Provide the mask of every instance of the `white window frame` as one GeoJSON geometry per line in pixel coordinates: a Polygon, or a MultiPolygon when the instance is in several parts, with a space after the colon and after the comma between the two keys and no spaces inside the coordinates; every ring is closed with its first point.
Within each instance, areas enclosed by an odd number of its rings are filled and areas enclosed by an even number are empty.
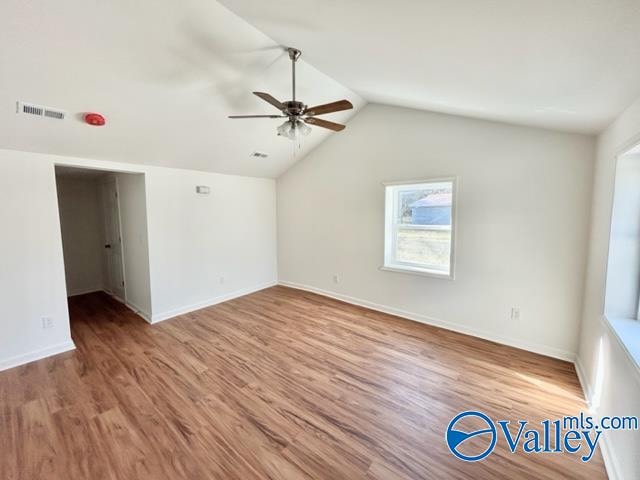
{"type": "MultiPolygon", "coordinates": [[[[380,270],[418,275],[443,279],[454,280],[455,276],[455,244],[457,220],[457,176],[395,182],[383,182],[385,194],[384,250],[384,262],[380,270]],[[452,184],[451,239],[451,243],[448,273],[433,268],[429,268],[419,264],[397,261],[395,257],[398,225],[394,216],[397,210],[398,192],[405,190],[412,190],[421,188],[429,184],[446,183],[452,184]]],[[[434,226],[429,226],[428,230],[435,230],[434,226]]],[[[423,226],[415,226],[417,230],[423,226]]],[[[450,229],[443,225],[442,229],[450,229]]]]}

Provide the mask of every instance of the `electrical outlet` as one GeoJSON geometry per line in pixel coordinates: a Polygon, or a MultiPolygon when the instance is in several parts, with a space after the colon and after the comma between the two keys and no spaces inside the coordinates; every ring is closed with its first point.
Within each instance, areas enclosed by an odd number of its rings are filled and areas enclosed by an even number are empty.
{"type": "Polygon", "coordinates": [[[514,321],[519,321],[520,319],[521,314],[520,309],[519,307],[512,307],[511,310],[511,320],[514,321]]]}
{"type": "Polygon", "coordinates": [[[333,282],[337,284],[340,283],[340,275],[338,274],[334,274],[333,277],[333,282]]]}
{"type": "Polygon", "coordinates": [[[225,277],[219,277],[219,282],[221,285],[225,283],[225,277]]]}
{"type": "Polygon", "coordinates": [[[54,324],[54,322],[52,317],[42,317],[42,328],[44,329],[48,329],[53,328],[54,324]]]}

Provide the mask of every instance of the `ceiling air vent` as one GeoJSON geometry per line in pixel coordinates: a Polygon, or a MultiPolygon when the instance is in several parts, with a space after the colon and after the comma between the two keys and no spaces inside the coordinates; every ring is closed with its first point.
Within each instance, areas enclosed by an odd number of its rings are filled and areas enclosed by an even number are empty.
{"type": "Polygon", "coordinates": [[[263,152],[256,151],[251,154],[251,157],[262,158],[267,158],[268,156],[268,154],[263,152]]]}
{"type": "Polygon", "coordinates": [[[43,106],[39,105],[22,102],[18,101],[17,106],[16,113],[21,114],[34,115],[36,116],[52,118],[58,120],[64,120],[66,117],[66,113],[62,110],[43,106]]]}

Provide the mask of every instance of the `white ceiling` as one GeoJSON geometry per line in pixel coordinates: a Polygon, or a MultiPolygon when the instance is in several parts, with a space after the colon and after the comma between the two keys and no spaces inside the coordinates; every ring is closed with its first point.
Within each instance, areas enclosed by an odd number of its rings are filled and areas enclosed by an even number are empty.
{"type": "Polygon", "coordinates": [[[290,98],[290,63],[280,44],[300,47],[304,52],[298,71],[298,96],[311,105],[347,98],[356,105],[356,110],[328,115],[328,119],[345,123],[366,100],[592,134],[602,129],[640,93],[640,0],[455,0],[222,0],[234,13],[215,0],[64,0],[3,0],[0,4],[0,148],[275,178],[329,135],[348,135],[350,130],[335,134],[317,127],[295,155],[293,143],[274,134],[279,120],[228,120],[227,114],[272,113],[276,110],[250,93],[255,90],[267,91],[283,101],[290,98]],[[63,109],[72,115],[63,122],[15,114],[17,99],[63,109]],[[82,122],[82,112],[97,111],[108,117],[106,127],[89,127],[82,122]],[[270,153],[267,159],[249,157],[256,150],[270,153]]]}
{"type": "MultiPolygon", "coordinates": [[[[278,44],[213,0],[64,0],[1,0],[0,6],[0,148],[5,148],[98,159],[158,165],[245,175],[275,177],[329,135],[346,135],[348,131],[336,134],[316,127],[294,157],[294,142],[275,136],[280,119],[230,120],[225,117],[230,114],[272,114],[278,111],[250,93],[255,90],[269,92],[281,100],[290,100],[290,61],[278,44]],[[61,121],[15,114],[17,100],[61,108],[71,114],[69,119],[61,121]],[[82,122],[82,112],[98,111],[107,117],[106,127],[91,127],[82,122]],[[271,155],[265,159],[249,157],[256,149],[271,155]]],[[[311,105],[347,98],[360,108],[364,102],[357,95],[302,60],[298,65],[298,97],[311,105]]],[[[330,120],[345,122],[355,111],[325,115],[330,120]]]]}
{"type": "Polygon", "coordinates": [[[369,101],[586,133],[597,133],[640,94],[640,0],[278,0],[221,0],[224,4],[278,42],[295,44],[306,52],[308,60],[321,70],[356,91],[369,101]]]}

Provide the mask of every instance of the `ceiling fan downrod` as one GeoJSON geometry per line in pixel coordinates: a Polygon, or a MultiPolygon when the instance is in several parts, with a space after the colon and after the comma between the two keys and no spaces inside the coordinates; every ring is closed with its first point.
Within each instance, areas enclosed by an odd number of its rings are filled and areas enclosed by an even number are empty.
{"type": "Polygon", "coordinates": [[[295,102],[296,100],[296,63],[302,54],[302,52],[295,48],[290,47],[287,49],[290,58],[292,62],[292,101],[295,102]]]}

